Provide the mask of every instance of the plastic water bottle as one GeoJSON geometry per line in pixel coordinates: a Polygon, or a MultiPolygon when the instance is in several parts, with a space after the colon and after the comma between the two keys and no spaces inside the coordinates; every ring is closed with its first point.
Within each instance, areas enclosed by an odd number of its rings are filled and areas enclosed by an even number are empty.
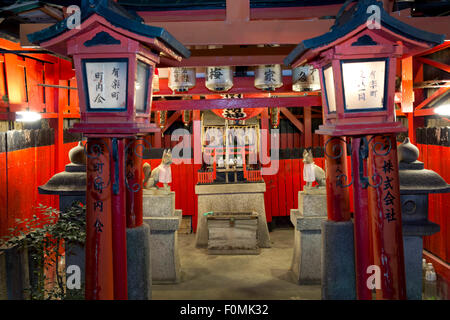
{"type": "Polygon", "coordinates": [[[432,264],[433,263],[428,263],[426,269],[425,275],[424,296],[424,300],[435,300],[438,298],[437,295],[437,280],[436,273],[432,264]]]}
{"type": "Polygon", "coordinates": [[[425,277],[427,265],[426,259],[424,257],[422,260],[422,294],[424,293],[425,285],[425,277]]]}

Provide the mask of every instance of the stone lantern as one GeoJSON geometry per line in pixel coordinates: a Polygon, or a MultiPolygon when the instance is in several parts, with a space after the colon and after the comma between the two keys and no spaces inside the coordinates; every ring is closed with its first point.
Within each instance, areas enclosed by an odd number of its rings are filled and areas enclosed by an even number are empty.
{"type": "Polygon", "coordinates": [[[62,211],[69,208],[73,202],[77,201],[86,204],[86,159],[82,142],[80,141],[78,146],[72,148],[69,152],[69,157],[70,163],[65,166],[65,171],[56,174],[45,184],[37,188],[40,194],[59,195],[59,210],[62,211]]]}
{"type": "MultiPolygon", "coordinates": [[[[59,197],[59,210],[63,211],[70,208],[74,202],[81,202],[84,206],[86,203],[86,158],[82,142],[80,141],[78,146],[74,147],[69,152],[69,157],[70,163],[65,166],[65,171],[58,173],[51,177],[47,183],[38,187],[39,194],[58,195],[59,197]]],[[[66,244],[65,265],[66,271],[69,265],[79,266],[81,273],[81,284],[84,285],[85,279],[85,252],[84,248],[78,244],[71,244],[70,242],[66,244]]],[[[77,289],[71,289],[75,291],[77,289]]]]}
{"type": "Polygon", "coordinates": [[[450,187],[439,174],[431,170],[424,169],[424,163],[417,160],[419,156],[419,151],[417,147],[410,143],[409,138],[407,138],[398,148],[400,188],[402,215],[402,224],[404,248],[407,298],[411,300],[421,300],[422,296],[422,264],[423,236],[428,236],[437,233],[440,229],[439,225],[428,220],[428,195],[431,193],[450,193],[450,187]]]}

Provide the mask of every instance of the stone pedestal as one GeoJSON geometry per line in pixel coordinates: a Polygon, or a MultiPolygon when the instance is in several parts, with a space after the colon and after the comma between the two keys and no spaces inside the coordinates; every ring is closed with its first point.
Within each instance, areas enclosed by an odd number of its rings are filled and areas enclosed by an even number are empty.
{"type": "Polygon", "coordinates": [[[135,228],[128,228],[126,232],[127,240],[127,276],[128,300],[150,300],[152,293],[151,289],[152,281],[151,259],[150,238],[150,232],[148,224],[144,224],[135,228]]]}
{"type": "Polygon", "coordinates": [[[355,265],[354,244],[354,240],[353,221],[347,221],[337,222],[333,221],[323,221],[322,227],[322,300],[356,300],[356,294],[355,265]]]}
{"type": "Polygon", "coordinates": [[[180,226],[182,215],[181,210],[175,210],[175,192],[166,192],[162,190],[144,190],[143,197],[143,210],[144,222],[150,227],[150,248],[152,280],[154,284],[171,283],[177,283],[180,279],[180,264],[177,239],[177,231],[180,226]]]}
{"type": "Polygon", "coordinates": [[[317,284],[321,282],[321,252],[322,244],[321,225],[327,218],[326,192],[324,187],[309,193],[305,193],[305,191],[300,191],[298,197],[299,209],[291,209],[291,221],[295,228],[294,250],[291,268],[299,284],[317,284]]]}
{"type": "Polygon", "coordinates": [[[270,239],[267,225],[264,202],[264,193],[266,190],[265,182],[259,183],[239,183],[200,185],[195,185],[195,191],[198,196],[198,207],[196,241],[196,247],[206,248],[208,244],[208,230],[207,221],[204,214],[208,212],[256,212],[258,215],[258,224],[257,235],[259,248],[270,248],[270,239]]]}
{"type": "Polygon", "coordinates": [[[26,249],[15,247],[8,248],[0,248],[2,251],[0,254],[0,300],[25,300],[29,295],[28,289],[30,289],[29,266],[28,253],[26,249]]]}

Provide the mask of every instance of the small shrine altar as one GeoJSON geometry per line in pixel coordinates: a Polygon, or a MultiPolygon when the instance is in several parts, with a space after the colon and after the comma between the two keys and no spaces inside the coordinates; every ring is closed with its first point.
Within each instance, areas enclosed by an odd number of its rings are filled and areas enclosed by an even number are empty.
{"type": "MultiPolygon", "coordinates": [[[[261,167],[258,157],[260,145],[259,140],[259,118],[255,115],[247,114],[245,109],[220,110],[224,113],[218,115],[213,111],[205,112],[202,117],[202,141],[203,163],[198,173],[198,183],[195,187],[195,191],[198,196],[198,216],[196,242],[196,247],[207,247],[210,231],[208,227],[208,216],[220,212],[226,212],[230,222],[226,225],[228,229],[236,226],[233,221],[241,219],[242,213],[249,212],[255,212],[252,223],[256,223],[256,237],[255,242],[260,249],[270,247],[270,242],[264,203],[264,194],[266,186],[261,174],[261,167]]],[[[229,230],[223,234],[235,234],[229,230]]]]}

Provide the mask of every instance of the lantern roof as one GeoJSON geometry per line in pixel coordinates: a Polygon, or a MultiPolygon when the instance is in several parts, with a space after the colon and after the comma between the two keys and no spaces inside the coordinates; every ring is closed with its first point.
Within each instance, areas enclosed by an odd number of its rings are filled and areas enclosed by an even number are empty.
{"type": "MultiPolygon", "coordinates": [[[[135,13],[128,11],[112,0],[82,0],[80,25],[95,14],[107,20],[111,25],[119,30],[123,29],[139,36],[138,40],[145,43],[145,40],[157,40],[161,42],[177,55],[185,58],[189,58],[190,52],[184,45],[177,40],[168,32],[164,28],[152,26],[143,23],[143,19],[135,13]]],[[[79,29],[70,29],[69,27],[72,23],[68,20],[72,18],[69,17],[45,29],[28,35],[29,42],[40,44],[60,36],[69,31],[74,33],[78,32],[82,32],[83,27],[79,29]]],[[[48,48],[65,55],[66,51],[58,52],[60,48],[56,46],[53,48],[48,48]]],[[[147,41],[151,44],[155,41],[147,41]]]]}
{"type": "MultiPolygon", "coordinates": [[[[284,60],[285,66],[290,66],[298,60],[311,60],[330,47],[347,40],[353,36],[361,26],[365,25],[365,29],[369,29],[367,22],[372,20],[374,12],[370,6],[378,6],[379,10],[380,23],[381,29],[386,29],[402,38],[415,42],[423,43],[431,47],[440,44],[444,41],[444,35],[432,33],[422,30],[416,28],[390,16],[383,8],[383,2],[374,0],[360,0],[352,7],[346,11],[344,11],[347,5],[353,1],[347,1],[340,10],[337,16],[334,24],[330,29],[330,31],[320,36],[302,41],[284,60]]],[[[377,43],[359,43],[353,45],[368,45],[377,43]]],[[[367,37],[362,40],[372,40],[367,37]]]]}

